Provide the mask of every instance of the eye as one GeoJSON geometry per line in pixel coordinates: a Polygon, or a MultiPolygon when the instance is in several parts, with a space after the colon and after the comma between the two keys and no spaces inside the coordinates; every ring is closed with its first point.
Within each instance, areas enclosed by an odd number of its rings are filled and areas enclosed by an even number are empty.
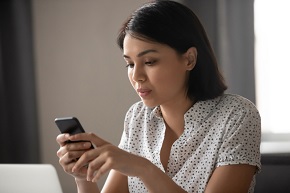
{"type": "Polygon", "coordinates": [[[134,64],[132,63],[130,63],[126,65],[126,68],[133,68],[134,66],[134,64]]]}
{"type": "Polygon", "coordinates": [[[154,60],[152,61],[146,61],[145,64],[149,66],[153,65],[156,61],[154,60]]]}

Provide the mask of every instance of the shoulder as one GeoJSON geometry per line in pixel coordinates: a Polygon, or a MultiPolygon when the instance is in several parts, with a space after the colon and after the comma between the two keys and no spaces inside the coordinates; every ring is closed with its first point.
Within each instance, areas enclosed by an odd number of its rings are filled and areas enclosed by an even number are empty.
{"type": "Polygon", "coordinates": [[[254,103],[249,100],[246,98],[239,95],[231,94],[226,94],[222,95],[218,106],[224,111],[228,111],[232,112],[236,111],[237,112],[241,112],[254,114],[258,116],[259,116],[259,113],[254,103]]]}
{"type": "Polygon", "coordinates": [[[223,95],[218,106],[219,106],[218,110],[222,120],[224,120],[225,125],[224,125],[227,130],[228,134],[239,133],[249,133],[254,134],[254,132],[256,136],[260,136],[261,128],[261,120],[260,115],[255,105],[249,100],[241,96],[237,95],[230,94],[226,94],[224,95],[223,95]]]}

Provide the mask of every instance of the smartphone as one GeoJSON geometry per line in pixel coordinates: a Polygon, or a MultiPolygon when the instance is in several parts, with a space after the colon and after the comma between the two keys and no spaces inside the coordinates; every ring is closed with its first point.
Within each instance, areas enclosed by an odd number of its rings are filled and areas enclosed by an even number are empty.
{"type": "MultiPolygon", "coordinates": [[[[80,133],[85,133],[85,131],[79,121],[76,117],[63,117],[61,118],[57,118],[56,117],[55,122],[61,133],[70,133],[68,134],[72,135],[80,133]]],[[[67,141],[68,143],[72,143],[72,141],[67,141]]],[[[73,141],[76,142],[81,142],[79,141],[73,141]]],[[[93,144],[92,147],[90,148],[93,148],[93,144]]]]}
{"type": "Polygon", "coordinates": [[[70,133],[68,134],[73,135],[79,133],[83,133],[85,132],[82,126],[79,121],[76,117],[64,117],[62,118],[57,118],[56,117],[55,122],[59,129],[61,133],[70,133]]]}

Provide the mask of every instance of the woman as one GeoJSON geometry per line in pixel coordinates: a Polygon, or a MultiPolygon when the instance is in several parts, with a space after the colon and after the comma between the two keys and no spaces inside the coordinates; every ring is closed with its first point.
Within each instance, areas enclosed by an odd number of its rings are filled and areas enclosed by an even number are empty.
{"type": "Polygon", "coordinates": [[[217,66],[215,57],[203,27],[193,12],[185,6],[173,1],[154,1],[144,5],[133,13],[123,25],[118,36],[118,42],[127,65],[129,79],[141,100],[130,108],[125,117],[124,129],[119,148],[91,133],[87,133],[74,135],[62,134],[57,137],[60,148],[57,153],[60,163],[66,172],[72,175],[75,179],[79,193],[84,192],[100,192],[95,182],[106,172],[110,172],[102,191],[106,193],[125,192],[134,192],[169,193],[173,192],[240,193],[253,192],[255,174],[260,168],[260,119],[258,111],[252,103],[243,97],[236,95],[224,94],[226,87],[217,66]],[[83,140],[90,142],[64,143],[68,140],[75,141],[83,140]],[[91,142],[96,148],[90,149],[91,142]]]}

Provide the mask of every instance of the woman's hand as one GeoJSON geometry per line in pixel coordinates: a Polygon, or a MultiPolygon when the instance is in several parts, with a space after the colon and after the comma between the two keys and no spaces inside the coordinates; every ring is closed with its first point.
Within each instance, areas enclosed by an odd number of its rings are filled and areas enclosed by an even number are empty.
{"type": "Polygon", "coordinates": [[[92,133],[82,133],[70,136],[60,141],[63,142],[67,140],[74,141],[89,141],[96,147],[88,151],[76,146],[71,146],[71,144],[67,144],[65,150],[61,151],[60,155],[69,154],[66,156],[60,156],[66,161],[60,162],[69,174],[70,173],[76,177],[76,174],[82,178],[79,189],[86,190],[81,192],[88,192],[85,183],[85,176],[87,181],[95,182],[103,175],[109,171],[112,170],[102,192],[129,192],[126,176],[135,176],[141,179],[147,188],[149,192],[162,192],[175,193],[180,192],[185,193],[185,191],[179,186],[165,173],[147,159],[127,152],[111,144],[92,133]],[[78,157],[80,155],[79,159],[75,163],[74,159],[78,157]],[[158,184],[156,181],[158,178],[158,184]],[[78,153],[75,152],[77,149],[78,153]]]}
{"type": "Polygon", "coordinates": [[[67,142],[70,138],[70,134],[61,134],[57,136],[56,140],[60,146],[59,150],[57,151],[57,155],[59,158],[59,162],[61,166],[62,166],[65,172],[75,177],[76,179],[81,180],[86,180],[87,172],[87,167],[83,167],[78,170],[78,172],[72,172],[72,169],[79,158],[86,152],[91,150],[91,143],[89,142],[85,142],[67,143],[67,142]]]}
{"type": "Polygon", "coordinates": [[[150,163],[147,159],[131,154],[111,144],[92,133],[80,133],[82,134],[77,134],[69,137],[69,140],[74,141],[83,140],[87,141],[91,141],[94,145],[95,149],[89,151],[83,152],[81,156],[77,162],[73,165],[72,171],[78,173],[88,162],[87,179],[89,181],[96,182],[101,176],[110,170],[113,169],[121,173],[126,176],[137,176],[142,173],[142,170],[144,170],[144,165],[150,163]]]}

